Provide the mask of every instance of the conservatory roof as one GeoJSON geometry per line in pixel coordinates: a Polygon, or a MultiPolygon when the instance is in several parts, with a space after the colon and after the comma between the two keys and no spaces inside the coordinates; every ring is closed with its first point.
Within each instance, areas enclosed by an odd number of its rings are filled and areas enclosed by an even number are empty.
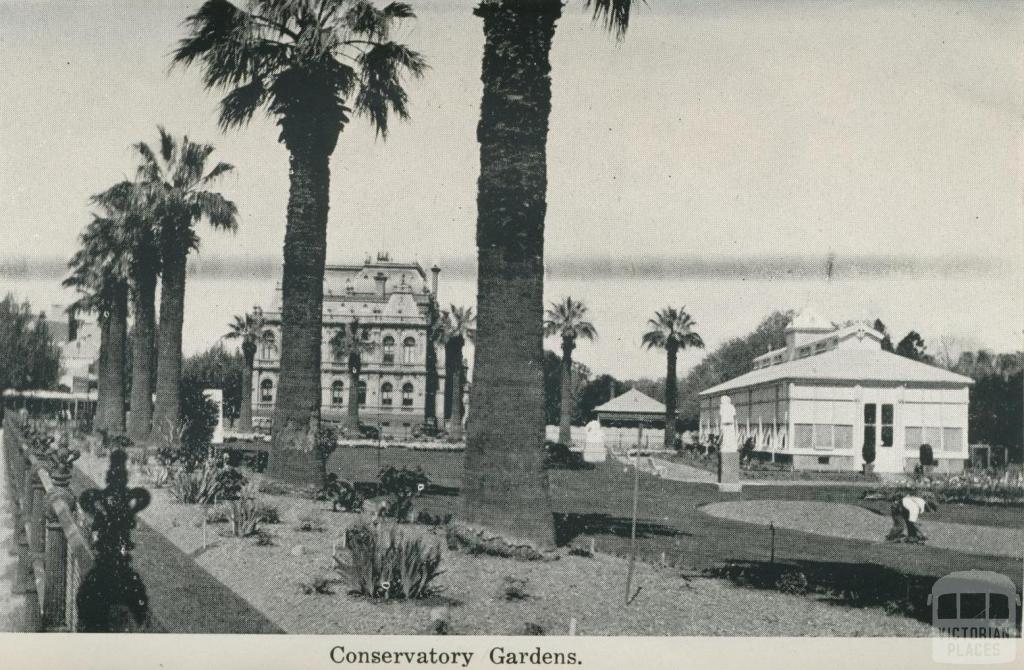
{"type": "Polygon", "coordinates": [[[974,383],[971,378],[882,350],[864,350],[839,348],[823,353],[755,370],[700,392],[701,397],[783,380],[789,380],[904,383],[968,385],[974,383]]]}

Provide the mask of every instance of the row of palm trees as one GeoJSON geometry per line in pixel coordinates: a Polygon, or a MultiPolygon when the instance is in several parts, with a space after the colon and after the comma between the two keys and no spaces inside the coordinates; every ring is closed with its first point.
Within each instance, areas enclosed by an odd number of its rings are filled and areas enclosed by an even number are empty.
{"type": "Polygon", "coordinates": [[[138,160],[134,181],[121,181],[90,199],[97,211],[80,236],[80,248],[71,259],[65,285],[76,289],[81,297],[69,308],[75,312],[94,312],[101,325],[96,428],[111,432],[127,432],[135,441],[147,441],[154,433],[178,424],[187,256],[200,245],[196,226],[204,220],[217,229],[233,231],[237,228],[237,207],[221,195],[207,188],[234,167],[224,162],[208,167],[214,147],[184,138],[177,139],[161,127],[155,148],[142,141],[134,145],[138,160]],[[129,317],[133,323],[131,343],[131,420],[126,424],[125,401],[128,390],[125,375],[129,317]],[[156,292],[160,286],[159,327],[157,323],[156,292]]]}
{"type": "MultiPolygon", "coordinates": [[[[290,185],[285,236],[282,293],[281,381],[275,406],[271,475],[307,481],[316,474],[314,447],[320,419],[320,342],[331,157],[340,133],[354,114],[366,117],[381,136],[386,138],[390,116],[408,117],[403,77],[422,77],[427,67],[421,55],[390,38],[396,23],[414,16],[411,6],[397,0],[380,9],[368,0],[249,0],[243,8],[227,0],[206,0],[187,21],[188,35],[174,52],[173,63],[200,66],[206,86],[227,91],[221,103],[222,128],[243,127],[261,108],[277,119],[290,159],[290,185]]],[[[543,461],[544,228],[546,208],[546,140],[551,109],[550,50],[563,0],[481,0],[474,13],[483,19],[482,101],[478,134],[481,161],[477,219],[478,275],[476,347],[461,515],[462,521],[546,547],[554,545],[554,528],[543,461]]],[[[184,262],[190,245],[174,247],[195,238],[191,227],[200,212],[222,228],[234,226],[234,209],[203,198],[191,201],[200,209],[173,207],[160,214],[181,224],[160,235],[164,285],[184,284],[184,262]]],[[[180,315],[185,293],[162,289],[156,420],[174,416],[169,384],[180,369],[180,315]]],[[[619,39],[629,24],[632,0],[583,0],[619,39]]],[[[100,314],[121,313],[116,290],[100,314]]]]}

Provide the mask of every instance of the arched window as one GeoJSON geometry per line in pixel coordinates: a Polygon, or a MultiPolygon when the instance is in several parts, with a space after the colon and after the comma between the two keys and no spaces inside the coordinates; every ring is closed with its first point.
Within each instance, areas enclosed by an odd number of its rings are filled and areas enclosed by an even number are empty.
{"type": "Polygon", "coordinates": [[[342,405],[344,396],[344,386],[342,381],[336,381],[332,383],[331,392],[331,403],[334,405],[342,405]]]}
{"type": "Polygon", "coordinates": [[[416,346],[416,342],[415,338],[410,336],[404,339],[403,344],[403,356],[402,360],[404,364],[411,364],[415,363],[416,346]]]}
{"type": "Polygon", "coordinates": [[[383,354],[382,363],[385,365],[390,365],[394,363],[394,349],[395,341],[393,337],[389,336],[385,336],[382,341],[382,348],[383,354]]]}
{"type": "Polygon", "coordinates": [[[392,397],[393,387],[391,383],[386,382],[381,385],[381,405],[386,406],[390,406],[393,404],[392,397]]]}
{"type": "Polygon", "coordinates": [[[361,380],[358,383],[358,405],[366,405],[367,390],[367,386],[365,381],[361,380]]]}
{"type": "Polygon", "coordinates": [[[414,388],[413,384],[407,382],[402,387],[402,407],[411,407],[413,404],[413,396],[414,388]]]}
{"type": "Polygon", "coordinates": [[[272,379],[264,379],[260,385],[260,402],[268,403],[273,401],[273,389],[274,385],[272,379]]]}

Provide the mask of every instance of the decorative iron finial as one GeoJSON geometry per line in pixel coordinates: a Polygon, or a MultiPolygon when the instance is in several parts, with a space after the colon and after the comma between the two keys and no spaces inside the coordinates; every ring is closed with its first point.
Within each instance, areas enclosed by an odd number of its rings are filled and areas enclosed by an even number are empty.
{"type": "Polygon", "coordinates": [[[65,432],[57,441],[56,445],[47,452],[46,459],[50,476],[56,486],[66,489],[69,485],[74,462],[80,458],[81,452],[70,447],[70,436],[65,432]]]}
{"type": "Polygon", "coordinates": [[[136,526],[135,516],[149,505],[151,497],[145,488],[128,488],[127,455],[123,449],[115,449],[111,454],[105,489],[89,489],[80,494],[79,503],[83,510],[92,515],[91,529],[94,537],[96,560],[92,569],[83,580],[77,595],[79,614],[79,629],[86,632],[127,632],[136,631],[145,626],[148,616],[148,596],[141,578],[130,565],[132,547],[131,532],[136,526]]]}

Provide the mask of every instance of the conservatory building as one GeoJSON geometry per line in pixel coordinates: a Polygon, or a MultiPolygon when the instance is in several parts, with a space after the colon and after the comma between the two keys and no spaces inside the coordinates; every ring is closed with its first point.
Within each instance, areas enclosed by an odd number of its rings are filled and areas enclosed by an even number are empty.
{"type": "Polygon", "coordinates": [[[700,392],[700,433],[702,440],[720,430],[719,406],[721,397],[728,396],[736,410],[735,422],[739,445],[752,439],[755,450],[766,459],[791,463],[798,470],[859,470],[863,467],[862,449],[865,444],[875,445],[875,471],[893,473],[911,471],[919,462],[921,444],[931,445],[938,472],[959,472],[968,458],[968,398],[973,379],[882,350],[883,335],[862,323],[840,328],[806,311],[798,315],[786,330],[786,346],[756,358],[752,371],[700,392]]]}

